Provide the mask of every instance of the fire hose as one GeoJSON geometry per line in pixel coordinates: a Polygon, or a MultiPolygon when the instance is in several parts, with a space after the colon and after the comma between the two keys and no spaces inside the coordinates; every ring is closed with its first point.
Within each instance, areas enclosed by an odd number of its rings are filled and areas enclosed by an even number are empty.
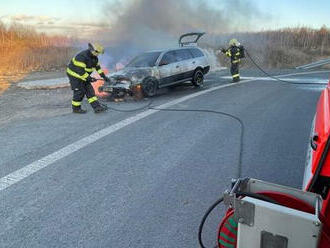
{"type": "MultiPolygon", "coordinates": [[[[218,114],[224,116],[231,118],[239,122],[241,131],[240,142],[239,162],[238,163],[237,178],[241,177],[242,158],[243,150],[244,126],[243,121],[238,117],[224,112],[208,110],[188,109],[162,109],[155,107],[151,106],[153,102],[151,98],[145,106],[133,109],[125,110],[107,106],[108,108],[118,112],[133,112],[142,110],[147,109],[152,109],[160,111],[185,112],[197,112],[218,114]]],[[[223,202],[223,197],[222,197],[212,204],[204,214],[198,229],[198,241],[201,248],[206,248],[202,240],[202,232],[206,221],[211,212],[221,203],[223,202]]],[[[299,83],[283,80],[267,73],[264,69],[259,66],[247,51],[246,52],[247,56],[256,67],[267,76],[274,79],[279,82],[286,84],[293,85],[316,85],[311,83],[299,83]]],[[[248,196],[254,198],[262,200],[276,204],[276,202],[272,199],[263,195],[244,192],[239,192],[236,196],[243,197],[248,196]]]]}
{"type": "MultiPolygon", "coordinates": [[[[198,232],[198,238],[199,244],[201,248],[206,248],[202,240],[202,233],[205,222],[209,215],[219,204],[223,202],[223,197],[221,197],[221,198],[211,205],[204,215],[200,224],[198,232]]],[[[277,204],[277,202],[270,198],[266,196],[259,194],[247,192],[239,192],[235,194],[238,197],[250,197],[268,202],[275,204],[277,204]]]]}
{"type": "MultiPolygon", "coordinates": [[[[300,83],[288,81],[281,79],[276,76],[274,76],[265,71],[252,57],[249,52],[245,49],[245,52],[250,61],[256,66],[256,68],[268,77],[273,79],[277,81],[285,84],[294,85],[315,85],[315,83],[299,82],[300,83]]],[[[151,106],[153,102],[153,100],[151,99],[149,99],[148,103],[145,105],[141,107],[132,109],[125,110],[123,109],[119,109],[112,107],[109,106],[105,104],[108,108],[114,111],[121,112],[134,112],[146,109],[155,108],[151,106]]],[[[99,80],[103,81],[107,81],[104,79],[100,79],[92,78],[96,81],[99,80]]],[[[326,83],[324,84],[317,83],[319,84],[317,85],[326,85],[326,83]]]]}
{"type": "MultiPolygon", "coordinates": [[[[150,97],[148,100],[148,103],[143,106],[138,108],[128,109],[120,109],[112,107],[104,103],[104,101],[102,101],[102,105],[106,106],[107,108],[117,112],[123,112],[125,113],[134,112],[147,109],[152,105],[153,101],[150,97]]],[[[92,81],[94,82],[99,80],[101,81],[105,81],[106,83],[106,80],[102,78],[103,79],[98,79],[94,78],[92,79],[96,81],[92,81]]]]}
{"type": "MultiPolygon", "coordinates": [[[[275,76],[271,75],[264,70],[251,56],[247,50],[245,50],[246,53],[251,62],[255,65],[257,69],[258,69],[268,77],[274,79],[279,82],[286,84],[295,85],[315,85],[315,83],[299,82],[300,83],[294,82],[283,80],[275,76]]],[[[323,84],[319,83],[317,84],[320,85],[326,85],[326,83],[323,84]]]]}
{"type": "MultiPolygon", "coordinates": [[[[152,109],[160,111],[185,112],[197,112],[218,114],[224,116],[231,118],[239,122],[241,131],[240,142],[239,162],[238,163],[237,177],[235,178],[240,178],[241,176],[242,158],[243,152],[244,124],[240,118],[238,117],[224,112],[208,110],[188,109],[162,109],[155,107],[151,106],[153,102],[151,98],[145,106],[133,109],[125,110],[107,106],[108,108],[118,112],[133,112],[142,110],[147,109],[152,109]]],[[[222,197],[212,204],[204,214],[198,229],[198,240],[199,244],[202,248],[206,248],[202,240],[202,232],[206,221],[211,212],[221,203],[223,202],[223,197],[222,197]]],[[[274,79],[278,82],[291,85],[316,85],[313,83],[309,83],[303,82],[299,83],[283,80],[266,72],[261,66],[259,66],[249,53],[247,50],[246,53],[251,62],[263,73],[268,77],[274,79]]],[[[246,192],[239,192],[236,196],[243,197],[247,196],[269,202],[276,204],[274,200],[268,197],[259,194],[255,194],[246,192]]],[[[104,80],[103,78],[99,80],[104,80]]]]}

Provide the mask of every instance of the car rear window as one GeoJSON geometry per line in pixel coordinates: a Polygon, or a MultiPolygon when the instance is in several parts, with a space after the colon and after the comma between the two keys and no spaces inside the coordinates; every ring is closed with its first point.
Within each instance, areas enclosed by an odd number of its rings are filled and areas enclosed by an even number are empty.
{"type": "Polygon", "coordinates": [[[180,61],[187,60],[193,58],[192,54],[190,53],[188,49],[179,49],[181,50],[177,50],[175,51],[177,58],[177,60],[180,61]]]}
{"type": "Polygon", "coordinates": [[[202,57],[204,56],[203,52],[198,49],[194,48],[190,48],[192,49],[189,49],[192,54],[194,58],[201,57],[202,57]]]}
{"type": "Polygon", "coordinates": [[[127,66],[128,67],[151,67],[155,66],[155,64],[160,54],[160,52],[147,52],[149,53],[144,53],[140,55],[139,55],[132,60],[131,61],[127,66]]]}

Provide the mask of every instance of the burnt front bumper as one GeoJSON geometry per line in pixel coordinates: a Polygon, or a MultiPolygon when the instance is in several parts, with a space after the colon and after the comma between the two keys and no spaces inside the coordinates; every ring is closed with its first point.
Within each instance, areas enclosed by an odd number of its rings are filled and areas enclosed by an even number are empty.
{"type": "Polygon", "coordinates": [[[126,96],[127,95],[131,96],[135,96],[139,98],[142,93],[141,89],[142,89],[140,84],[134,84],[130,81],[126,80],[128,81],[114,81],[114,83],[109,83],[105,82],[104,85],[100,86],[99,89],[100,92],[104,92],[115,98],[122,98],[126,96]]]}

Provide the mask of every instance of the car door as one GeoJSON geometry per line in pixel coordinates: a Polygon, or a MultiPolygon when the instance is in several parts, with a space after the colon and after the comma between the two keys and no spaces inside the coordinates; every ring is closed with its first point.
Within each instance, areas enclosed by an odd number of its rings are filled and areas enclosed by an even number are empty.
{"type": "Polygon", "coordinates": [[[179,65],[181,69],[182,67],[182,74],[180,74],[180,80],[182,81],[186,80],[190,80],[192,77],[196,66],[195,65],[196,61],[195,63],[192,53],[187,49],[178,49],[177,51],[176,49],[176,54],[179,62],[181,63],[179,65]]]}
{"type": "Polygon", "coordinates": [[[172,84],[177,81],[179,80],[181,72],[180,63],[178,62],[176,54],[174,50],[165,53],[160,61],[158,66],[160,78],[159,83],[160,86],[166,86],[172,84]]]}

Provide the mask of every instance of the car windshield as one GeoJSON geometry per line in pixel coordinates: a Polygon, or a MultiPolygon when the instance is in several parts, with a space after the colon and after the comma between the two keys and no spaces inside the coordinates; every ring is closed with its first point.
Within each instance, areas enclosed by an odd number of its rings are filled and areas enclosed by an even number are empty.
{"type": "Polygon", "coordinates": [[[160,54],[160,52],[147,52],[149,53],[144,53],[140,55],[139,55],[132,60],[127,66],[128,67],[151,67],[155,66],[155,64],[160,54]]]}

